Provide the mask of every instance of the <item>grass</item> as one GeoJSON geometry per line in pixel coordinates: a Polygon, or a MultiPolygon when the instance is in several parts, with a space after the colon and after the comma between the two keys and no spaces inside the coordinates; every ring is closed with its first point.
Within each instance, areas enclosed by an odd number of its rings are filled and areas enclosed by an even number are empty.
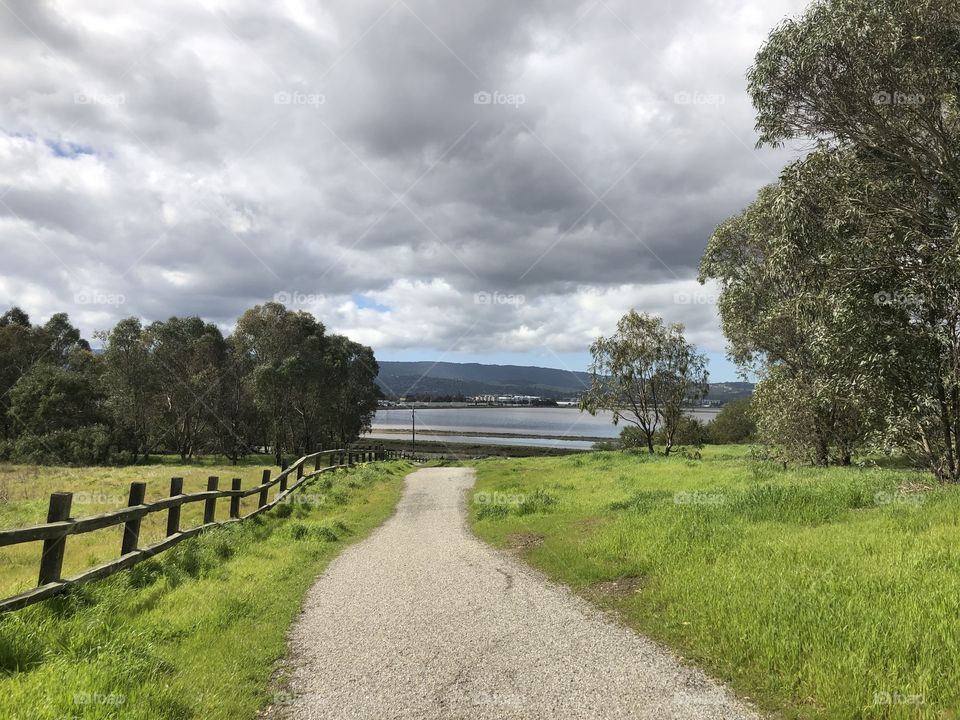
{"type": "MultiPolygon", "coordinates": [[[[0,464],[0,529],[11,529],[45,522],[50,493],[57,491],[73,491],[71,516],[83,517],[126,506],[131,481],[147,481],[146,501],[154,501],[169,495],[170,479],[174,475],[184,477],[184,492],[205,491],[208,476],[219,476],[221,489],[228,489],[232,478],[241,477],[244,489],[260,484],[262,471],[269,468],[274,477],[281,468],[254,463],[264,458],[252,458],[245,463],[235,466],[209,459],[187,465],[176,464],[169,458],[157,458],[157,464],[121,467],[71,468],[0,464]]],[[[69,537],[63,570],[65,577],[119,556],[123,528],[119,526],[69,537]]],[[[40,542],[0,548],[0,598],[31,588],[36,585],[41,551],[40,542]]],[[[167,513],[157,512],[144,519],[141,530],[141,546],[164,538],[167,513]]],[[[185,528],[201,524],[204,503],[190,503],[182,508],[181,527],[185,528]]],[[[257,496],[242,499],[241,511],[246,514],[257,507],[257,496]]],[[[218,501],[217,518],[224,519],[228,514],[229,500],[218,501]]],[[[271,499],[277,491],[276,487],[271,490],[271,499]]]]}
{"type": "MultiPolygon", "coordinates": [[[[281,505],[262,516],[185,541],[172,550],[102,582],[78,588],[70,594],[0,618],[0,717],[12,720],[38,720],[70,718],[111,718],[164,720],[252,718],[271,701],[270,678],[286,650],[286,633],[315,577],[345,545],[363,538],[392,513],[410,464],[398,462],[366,465],[325,475],[295,495],[299,501],[281,505]]],[[[63,487],[71,479],[102,489],[127,482],[130,474],[142,479],[145,467],[128,470],[97,470],[99,482],[86,471],[53,471],[50,478],[38,473],[35,485],[63,487]]],[[[11,502],[30,504],[24,490],[11,502]]],[[[5,564],[0,576],[11,571],[5,564]]]]}
{"type": "Polygon", "coordinates": [[[899,468],[784,468],[751,460],[745,448],[708,447],[702,459],[605,452],[566,457],[477,462],[478,480],[470,502],[474,532],[496,545],[519,547],[529,562],[598,603],[617,612],[632,627],[667,644],[767,710],[787,718],[957,718],[960,714],[960,487],[929,488],[927,476],[899,468]]]}

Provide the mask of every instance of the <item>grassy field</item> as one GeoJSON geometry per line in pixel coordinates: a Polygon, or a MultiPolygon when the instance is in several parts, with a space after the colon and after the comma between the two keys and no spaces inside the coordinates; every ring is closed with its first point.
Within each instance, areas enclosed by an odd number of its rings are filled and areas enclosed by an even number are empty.
{"type": "MultiPolygon", "coordinates": [[[[127,467],[75,468],[0,464],[0,528],[9,529],[45,522],[50,493],[57,491],[74,492],[71,513],[72,517],[83,517],[126,506],[131,481],[147,481],[146,501],[153,501],[169,496],[170,478],[174,475],[184,477],[184,493],[205,490],[208,476],[219,476],[221,489],[229,488],[231,478],[242,477],[244,489],[260,484],[262,470],[270,468],[273,476],[280,472],[280,468],[262,464],[266,458],[251,458],[237,467],[222,461],[207,459],[184,466],[177,461],[160,459],[156,464],[127,467]]],[[[68,538],[63,571],[68,576],[119,556],[123,528],[118,526],[68,538]]],[[[0,548],[0,598],[36,586],[41,548],[40,542],[0,548]]],[[[141,546],[164,538],[166,525],[166,512],[157,512],[144,519],[141,531],[141,546]]],[[[203,503],[191,503],[182,508],[181,528],[199,525],[203,516],[203,503]]],[[[257,496],[242,499],[241,507],[243,514],[257,508],[257,496]]],[[[216,519],[224,519],[228,516],[229,500],[219,500],[216,519]]],[[[276,487],[271,490],[271,500],[277,491],[276,487]]]]}
{"type": "MultiPolygon", "coordinates": [[[[325,475],[296,495],[301,501],[281,505],[263,516],[186,541],[172,550],[102,582],[79,588],[71,594],[0,618],[0,718],[7,720],[47,720],[71,718],[111,718],[163,720],[252,718],[272,700],[270,677],[286,650],[286,633],[311,582],[346,544],[360,540],[391,514],[411,465],[397,462],[362,466],[325,475]]],[[[3,475],[10,498],[0,504],[0,522],[6,526],[42,520],[46,493],[57,488],[106,496],[123,492],[130,480],[154,478],[148,498],[163,496],[170,474],[184,475],[186,488],[199,488],[208,474],[258,480],[261,468],[234,469],[150,467],[87,470],[8,468],[3,475]]],[[[120,535],[83,547],[74,561],[80,565],[116,554],[120,535]]],[[[24,581],[24,565],[0,560],[0,578],[8,589],[24,581]]]]}
{"type": "Polygon", "coordinates": [[[481,461],[471,503],[472,526],[481,537],[500,546],[515,546],[535,566],[621,616],[626,623],[674,648],[686,660],[698,664],[767,710],[788,718],[960,718],[960,487],[930,488],[928,477],[908,470],[873,467],[787,470],[750,459],[745,448],[708,447],[702,459],[605,452],[559,458],[481,461]]]}

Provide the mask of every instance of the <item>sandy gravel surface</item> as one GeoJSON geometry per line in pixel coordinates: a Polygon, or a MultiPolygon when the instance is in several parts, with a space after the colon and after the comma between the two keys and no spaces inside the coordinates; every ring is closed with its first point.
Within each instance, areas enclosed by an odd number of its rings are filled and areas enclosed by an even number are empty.
{"type": "Polygon", "coordinates": [[[681,664],[670,652],[611,620],[561,586],[552,583],[513,556],[483,544],[466,527],[465,493],[473,483],[473,470],[459,468],[429,468],[411,473],[395,515],[368,539],[349,548],[333,562],[311,590],[291,636],[289,695],[278,716],[291,719],[352,718],[511,718],[564,720],[577,718],[724,719],[757,718],[756,714],[703,674],[681,664]]]}

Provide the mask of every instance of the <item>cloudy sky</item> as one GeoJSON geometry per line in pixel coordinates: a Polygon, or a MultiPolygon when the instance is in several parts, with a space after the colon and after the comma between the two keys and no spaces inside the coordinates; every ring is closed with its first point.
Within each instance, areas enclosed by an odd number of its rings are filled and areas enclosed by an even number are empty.
{"type": "Polygon", "coordinates": [[[724,353],[711,291],[696,284],[696,265],[711,230],[774,178],[794,151],[757,151],[744,75],[769,29],[804,7],[802,0],[675,0],[667,4],[629,0],[473,0],[467,4],[430,0],[142,0],[1,0],[0,10],[0,307],[19,304],[37,321],[63,310],[89,335],[130,314],[149,320],[196,313],[229,329],[243,309],[274,298],[314,313],[331,329],[372,345],[381,359],[509,362],[586,369],[586,347],[631,306],[686,323],[690,338],[710,353],[713,380],[735,379],[724,353]]]}

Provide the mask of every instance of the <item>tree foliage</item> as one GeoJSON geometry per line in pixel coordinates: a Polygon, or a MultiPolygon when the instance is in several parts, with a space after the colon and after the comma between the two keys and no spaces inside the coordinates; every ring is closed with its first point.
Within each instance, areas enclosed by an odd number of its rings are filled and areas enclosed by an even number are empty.
{"type": "Polygon", "coordinates": [[[376,386],[377,364],[371,349],[341,336],[326,336],[323,324],[307,313],[294,312],[275,302],[249,309],[239,320],[234,334],[226,338],[218,327],[197,317],[173,318],[144,326],[138,318],[126,318],[98,336],[104,349],[94,354],[64,313],[55,315],[42,326],[34,326],[27,315],[15,307],[0,317],[0,380],[4,403],[0,413],[2,452],[23,461],[59,463],[137,462],[157,453],[177,453],[185,460],[202,453],[221,453],[234,461],[251,452],[270,452],[279,464],[286,453],[309,453],[323,444],[353,443],[369,426],[380,395],[376,386]]]}
{"type": "Polygon", "coordinates": [[[777,184],[764,189],[749,208],[716,229],[701,263],[701,279],[721,283],[720,313],[734,359],[762,375],[755,402],[761,435],[795,455],[818,462],[846,462],[865,443],[906,450],[942,478],[960,480],[960,234],[956,225],[960,202],[960,119],[958,113],[960,6],[946,0],[825,0],[774,30],[749,73],[749,88],[756,110],[761,143],[776,145],[799,139],[813,144],[813,151],[784,170],[777,184]]]}
{"type": "Polygon", "coordinates": [[[612,411],[614,424],[624,421],[638,428],[650,453],[654,452],[655,435],[661,432],[666,455],[670,453],[686,407],[703,399],[707,391],[706,359],[685,338],[681,324],[666,325],[660,317],[631,310],[618,321],[616,333],[608,338],[600,337],[592,344],[591,387],[581,397],[581,409],[594,414],[600,410],[612,411]]]}

